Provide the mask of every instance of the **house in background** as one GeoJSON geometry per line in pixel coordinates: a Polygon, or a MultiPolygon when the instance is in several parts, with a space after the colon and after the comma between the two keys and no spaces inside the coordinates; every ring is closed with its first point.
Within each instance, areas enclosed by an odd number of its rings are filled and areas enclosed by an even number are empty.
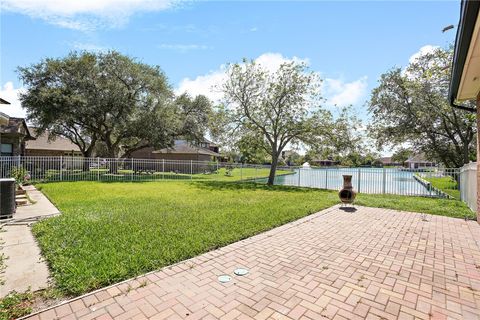
{"type": "MultiPolygon", "coordinates": [[[[460,20],[458,25],[455,43],[454,56],[449,93],[451,106],[475,113],[477,118],[477,127],[480,127],[480,1],[461,1],[460,20]],[[467,107],[459,104],[463,101],[476,99],[476,108],[467,107]]],[[[480,161],[479,157],[480,153],[480,131],[477,130],[477,146],[476,199],[471,200],[476,203],[477,220],[480,224],[480,161]]]]}
{"type": "Polygon", "coordinates": [[[35,138],[35,140],[29,140],[26,142],[24,155],[29,156],[60,156],[81,157],[82,155],[78,146],[72,143],[69,139],[59,136],[49,140],[48,137],[49,134],[48,131],[42,134],[37,136],[37,132],[35,128],[29,127],[29,131],[35,138]]]}
{"type": "Polygon", "coordinates": [[[220,161],[223,159],[222,155],[218,153],[219,149],[217,145],[207,140],[197,144],[192,143],[185,140],[179,139],[180,140],[175,140],[173,148],[164,148],[159,150],[149,147],[134,151],[129,157],[139,159],[153,159],[176,160],[182,161],[186,160],[199,161],[220,161]]]}
{"type": "Polygon", "coordinates": [[[1,156],[17,156],[25,154],[25,150],[26,142],[34,139],[34,137],[32,136],[24,118],[9,117],[9,116],[3,113],[0,113],[0,152],[1,156]]]}
{"type": "Polygon", "coordinates": [[[314,166],[335,166],[339,164],[341,162],[331,159],[312,159],[309,163],[314,166]]]}
{"type": "Polygon", "coordinates": [[[401,166],[404,164],[399,162],[394,162],[392,159],[392,157],[382,157],[377,159],[376,158],[376,162],[381,163],[382,166],[401,166]]]}
{"type": "Polygon", "coordinates": [[[427,160],[423,154],[415,154],[407,159],[404,164],[410,169],[425,169],[429,168],[436,167],[436,163],[431,161],[427,160]]]}
{"type": "Polygon", "coordinates": [[[38,136],[37,135],[35,128],[28,127],[24,118],[11,117],[5,114],[0,112],[0,144],[1,156],[80,156],[82,155],[78,147],[67,139],[62,137],[57,137],[49,141],[48,138],[48,132],[38,136]]]}

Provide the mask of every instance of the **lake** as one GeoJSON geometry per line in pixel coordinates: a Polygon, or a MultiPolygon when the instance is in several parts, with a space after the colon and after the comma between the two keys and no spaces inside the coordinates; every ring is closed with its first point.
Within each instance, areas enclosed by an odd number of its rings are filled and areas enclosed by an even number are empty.
{"type": "Polygon", "coordinates": [[[277,176],[275,180],[275,184],[280,185],[284,185],[308,187],[337,190],[340,190],[343,185],[343,175],[347,174],[352,175],[352,183],[355,191],[365,193],[370,193],[379,194],[383,193],[405,195],[432,196],[438,196],[435,192],[428,189],[424,185],[414,178],[414,172],[401,170],[394,168],[302,168],[294,170],[292,174],[277,176]]]}

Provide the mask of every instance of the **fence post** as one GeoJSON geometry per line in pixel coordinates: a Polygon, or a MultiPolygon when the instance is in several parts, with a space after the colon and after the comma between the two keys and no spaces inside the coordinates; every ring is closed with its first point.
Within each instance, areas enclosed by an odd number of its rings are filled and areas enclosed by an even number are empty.
{"type": "Polygon", "coordinates": [[[131,161],[132,161],[131,166],[132,173],[131,176],[131,181],[135,180],[134,179],[135,167],[135,158],[132,158],[131,161]]]}
{"type": "Polygon", "coordinates": [[[357,192],[360,192],[360,184],[361,174],[361,170],[359,167],[358,172],[358,179],[357,192]]]}
{"type": "Polygon", "coordinates": [[[98,156],[97,159],[97,181],[100,181],[100,160],[98,156]]]}
{"type": "Polygon", "coordinates": [[[300,188],[301,180],[301,169],[299,166],[298,171],[298,185],[300,188]]]}
{"type": "Polygon", "coordinates": [[[164,181],[165,177],[165,159],[162,159],[162,178],[164,181]]]}
{"type": "Polygon", "coordinates": [[[325,168],[325,189],[328,189],[328,170],[329,169],[325,168]]]}
{"type": "Polygon", "coordinates": [[[193,160],[191,160],[190,167],[190,177],[192,181],[193,178],[193,160]]]}
{"type": "Polygon", "coordinates": [[[61,155],[59,159],[60,161],[60,181],[63,181],[63,158],[61,155]]]}
{"type": "Polygon", "coordinates": [[[386,192],[386,170],[387,169],[383,168],[383,187],[382,189],[384,195],[386,192]]]}

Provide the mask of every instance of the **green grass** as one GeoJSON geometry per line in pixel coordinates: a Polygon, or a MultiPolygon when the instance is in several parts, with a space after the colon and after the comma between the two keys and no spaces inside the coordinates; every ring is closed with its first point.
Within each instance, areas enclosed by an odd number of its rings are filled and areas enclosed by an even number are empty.
{"type": "Polygon", "coordinates": [[[456,180],[449,176],[445,177],[438,177],[422,178],[425,180],[431,183],[432,186],[448,194],[456,199],[460,199],[460,192],[458,189],[458,185],[456,180]]]}
{"type": "Polygon", "coordinates": [[[35,307],[42,306],[42,308],[54,301],[58,301],[59,298],[64,298],[64,294],[55,288],[47,288],[33,292],[30,290],[21,293],[13,291],[4,297],[0,299],[0,320],[12,320],[30,314],[35,307]]]}
{"type": "Polygon", "coordinates": [[[337,194],[326,191],[257,185],[214,182],[166,182],[124,183],[74,182],[43,184],[41,189],[57,204],[63,215],[42,221],[34,225],[33,229],[59,288],[68,294],[78,294],[122,280],[199,254],[294,220],[337,203],[337,194]]]}
{"type": "Polygon", "coordinates": [[[16,319],[20,317],[30,313],[32,310],[33,297],[32,292],[28,291],[23,293],[12,292],[0,300],[0,320],[5,320],[16,319]]]}
{"type": "Polygon", "coordinates": [[[467,205],[460,201],[456,200],[421,197],[414,197],[394,195],[362,194],[357,195],[356,204],[364,206],[383,208],[387,208],[405,211],[418,212],[457,218],[475,219],[475,213],[468,208],[467,205]]]}
{"type": "MultiPolygon", "coordinates": [[[[269,176],[270,169],[266,168],[257,168],[259,169],[251,168],[236,168],[229,173],[231,174],[227,174],[225,168],[221,168],[217,173],[205,174],[197,174],[193,175],[194,179],[204,180],[223,181],[230,181],[251,180],[265,178],[269,176]]],[[[292,171],[282,170],[276,170],[276,176],[288,174],[292,174],[292,171]]]]}
{"type": "MultiPolygon", "coordinates": [[[[167,180],[194,180],[229,181],[251,180],[265,178],[269,175],[269,168],[236,168],[228,174],[225,168],[221,168],[216,173],[200,173],[192,174],[169,172],[144,172],[133,174],[133,170],[118,170],[116,174],[109,173],[108,169],[90,169],[90,171],[72,170],[64,170],[61,175],[59,170],[47,170],[44,180],[44,182],[67,181],[94,181],[98,180],[105,181],[144,181],[167,180]]],[[[282,170],[278,170],[275,175],[291,174],[293,171],[282,170]]]]}
{"type": "MultiPolygon", "coordinates": [[[[63,215],[42,221],[32,226],[59,290],[67,294],[76,295],[183,260],[289,222],[338,203],[337,193],[333,191],[279,186],[270,187],[258,184],[205,181],[189,182],[162,181],[158,182],[114,183],[90,182],[72,182],[40,184],[43,192],[62,210],[63,215]]],[[[359,194],[357,204],[461,217],[470,209],[457,201],[382,195],[369,195],[359,194]]]]}

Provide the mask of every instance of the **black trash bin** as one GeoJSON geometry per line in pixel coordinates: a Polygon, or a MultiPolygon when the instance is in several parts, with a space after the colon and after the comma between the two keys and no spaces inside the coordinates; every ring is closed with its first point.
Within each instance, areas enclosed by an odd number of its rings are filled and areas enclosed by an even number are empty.
{"type": "Polygon", "coordinates": [[[16,210],[15,195],[15,179],[11,178],[5,179],[0,179],[0,219],[5,219],[12,218],[16,210]]]}

